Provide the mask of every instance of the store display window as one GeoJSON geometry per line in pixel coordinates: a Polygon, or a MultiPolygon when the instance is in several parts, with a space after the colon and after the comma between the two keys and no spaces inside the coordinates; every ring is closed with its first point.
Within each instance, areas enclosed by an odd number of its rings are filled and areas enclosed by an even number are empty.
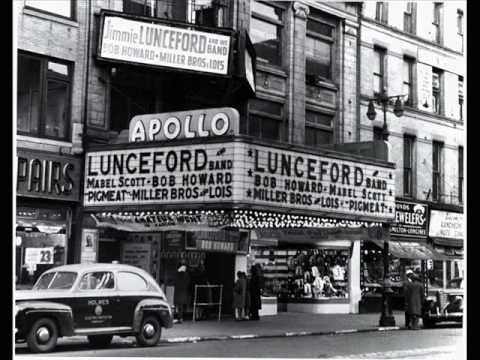
{"type": "Polygon", "coordinates": [[[264,296],[278,296],[280,301],[288,301],[304,299],[320,300],[337,299],[344,299],[349,297],[348,290],[348,274],[350,253],[350,249],[314,248],[271,248],[260,247],[252,249],[249,258],[250,266],[254,263],[260,263],[263,269],[264,283],[264,296]]]}
{"type": "Polygon", "coordinates": [[[30,289],[41,274],[50,268],[66,264],[67,246],[67,213],[66,209],[40,208],[17,206],[16,227],[16,289],[30,289]]]}

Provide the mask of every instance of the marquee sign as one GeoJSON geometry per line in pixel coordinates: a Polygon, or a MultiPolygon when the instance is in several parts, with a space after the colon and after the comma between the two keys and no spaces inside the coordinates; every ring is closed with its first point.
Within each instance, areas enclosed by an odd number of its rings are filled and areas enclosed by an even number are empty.
{"type": "Polygon", "coordinates": [[[328,213],[339,213],[385,219],[393,219],[395,212],[394,181],[393,167],[359,162],[323,155],[310,154],[302,151],[287,150],[239,141],[196,144],[103,151],[86,153],[84,206],[167,204],[239,203],[265,205],[278,208],[303,210],[328,213]]]}
{"type": "Polygon", "coordinates": [[[228,75],[228,71],[231,42],[230,36],[202,31],[186,29],[170,24],[162,24],[136,20],[117,15],[104,13],[101,28],[98,53],[101,59],[141,64],[222,75],[228,75]]]}
{"type": "Polygon", "coordinates": [[[237,110],[233,108],[213,108],[187,111],[156,114],[138,115],[131,119],[129,127],[129,142],[134,142],[157,141],[187,138],[234,135],[239,133],[239,114],[237,110]]]}

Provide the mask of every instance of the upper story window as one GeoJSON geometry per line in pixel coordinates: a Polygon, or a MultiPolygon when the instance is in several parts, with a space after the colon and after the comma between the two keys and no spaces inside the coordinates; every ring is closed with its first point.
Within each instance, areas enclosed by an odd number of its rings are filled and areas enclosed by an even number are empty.
{"type": "Polygon", "coordinates": [[[250,25],[250,36],[256,52],[257,57],[257,61],[279,66],[282,66],[282,56],[281,47],[283,24],[283,10],[279,7],[272,4],[267,4],[254,1],[251,3],[252,9],[252,15],[250,25]]]}
{"type": "Polygon", "coordinates": [[[406,8],[404,12],[404,31],[408,33],[414,34],[415,32],[414,14],[415,10],[415,6],[416,4],[412,2],[407,2],[406,4],[406,8]]]}
{"type": "Polygon", "coordinates": [[[442,114],[443,111],[442,106],[442,71],[438,69],[434,68],[433,67],[432,74],[432,109],[434,113],[438,114],[442,114]]]}
{"type": "Polygon", "coordinates": [[[461,50],[463,53],[463,43],[464,45],[463,38],[463,15],[464,17],[463,11],[459,9],[458,11],[457,9],[457,32],[458,40],[461,46],[461,50]]]}
{"type": "Polygon", "coordinates": [[[403,166],[404,170],[403,174],[404,196],[413,196],[413,182],[414,170],[413,172],[414,164],[414,147],[415,137],[408,135],[404,135],[404,147],[403,166]]]}
{"type": "Polygon", "coordinates": [[[413,105],[413,101],[414,97],[413,92],[413,73],[414,59],[408,57],[404,57],[403,62],[403,89],[402,94],[407,96],[404,99],[406,105],[411,106],[413,105]]]}
{"type": "Polygon", "coordinates": [[[441,42],[441,13],[443,5],[443,3],[435,2],[433,5],[433,21],[432,26],[433,24],[434,37],[434,41],[440,44],[441,42]]]}
{"type": "Polygon", "coordinates": [[[285,134],[284,123],[284,117],[283,104],[260,99],[254,99],[249,102],[249,111],[248,134],[261,139],[266,139],[278,141],[282,140],[285,134]]]}
{"type": "Polygon", "coordinates": [[[374,48],[373,69],[373,86],[374,94],[377,95],[382,93],[385,86],[385,78],[384,80],[385,66],[384,64],[385,60],[385,56],[386,50],[382,48],[376,47],[374,48]]]}
{"type": "Polygon", "coordinates": [[[320,145],[331,144],[334,142],[333,121],[333,115],[326,114],[314,111],[308,110],[306,112],[305,142],[305,144],[309,146],[315,146],[320,145]]]}
{"type": "Polygon", "coordinates": [[[464,86],[464,81],[463,76],[459,76],[458,79],[458,112],[459,110],[458,116],[459,120],[463,121],[463,115],[464,107],[463,109],[464,99],[464,94],[463,90],[464,86]]]}
{"type": "Polygon", "coordinates": [[[384,2],[376,2],[376,9],[375,20],[387,24],[388,22],[388,3],[384,2]]]}
{"type": "Polygon", "coordinates": [[[464,159],[464,150],[463,146],[459,146],[458,151],[458,201],[463,204],[463,192],[464,172],[464,163],[463,165],[464,159]]]}
{"type": "Polygon", "coordinates": [[[75,0],[25,0],[25,6],[33,8],[49,13],[61,16],[67,18],[74,19],[75,15],[75,0]]]}
{"type": "Polygon", "coordinates": [[[440,201],[442,194],[442,169],[443,147],[443,143],[435,141],[433,141],[432,161],[432,197],[434,201],[440,201]]]}
{"type": "Polygon", "coordinates": [[[70,136],[70,104],[71,82],[71,66],[65,63],[56,61],[46,58],[23,54],[18,54],[17,92],[17,133],[24,135],[61,140],[68,140],[70,136]]]}
{"type": "Polygon", "coordinates": [[[309,18],[307,22],[307,29],[305,49],[306,63],[306,78],[307,82],[315,81],[317,77],[330,80],[332,79],[332,63],[334,40],[335,31],[333,26],[313,19],[309,18]]]}

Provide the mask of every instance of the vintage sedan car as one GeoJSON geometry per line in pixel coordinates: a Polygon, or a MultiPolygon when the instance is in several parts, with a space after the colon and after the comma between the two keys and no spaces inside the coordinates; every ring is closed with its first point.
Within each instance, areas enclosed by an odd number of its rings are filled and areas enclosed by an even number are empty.
{"type": "Polygon", "coordinates": [[[161,337],[161,329],[173,327],[173,318],[172,311],[161,288],[148,273],[137,267],[119,264],[73,264],[52,268],[42,274],[31,290],[15,291],[15,337],[18,342],[26,341],[32,352],[47,352],[53,350],[59,337],[86,335],[92,346],[108,346],[114,335],[125,336],[136,336],[137,343],[142,346],[155,346],[161,337]]]}
{"type": "Polygon", "coordinates": [[[428,296],[426,300],[422,317],[424,327],[429,328],[440,322],[456,322],[463,323],[463,299],[464,295],[463,278],[454,278],[449,281],[447,289],[437,290],[433,296],[428,296]]]}

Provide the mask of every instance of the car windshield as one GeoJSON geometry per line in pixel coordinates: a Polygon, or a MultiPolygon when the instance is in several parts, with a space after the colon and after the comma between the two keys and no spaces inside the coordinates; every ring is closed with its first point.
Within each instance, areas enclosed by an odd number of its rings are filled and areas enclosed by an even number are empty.
{"type": "Polygon", "coordinates": [[[34,290],[59,289],[70,289],[72,286],[78,274],[74,272],[50,272],[45,274],[44,274],[39,278],[37,282],[33,288],[34,290]]]}

